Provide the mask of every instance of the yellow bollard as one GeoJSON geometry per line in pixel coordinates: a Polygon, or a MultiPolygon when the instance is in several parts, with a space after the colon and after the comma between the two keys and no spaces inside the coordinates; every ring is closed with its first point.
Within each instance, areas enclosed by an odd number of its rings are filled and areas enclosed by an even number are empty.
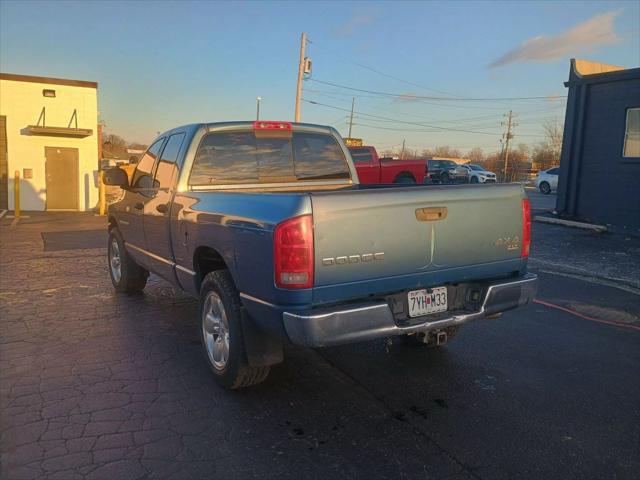
{"type": "Polygon", "coordinates": [[[104,172],[105,171],[101,170],[99,176],[99,215],[103,217],[106,213],[106,194],[104,180],[104,172]]]}
{"type": "Polygon", "coordinates": [[[20,204],[20,171],[16,170],[14,174],[14,218],[18,219],[21,215],[20,204]]]}

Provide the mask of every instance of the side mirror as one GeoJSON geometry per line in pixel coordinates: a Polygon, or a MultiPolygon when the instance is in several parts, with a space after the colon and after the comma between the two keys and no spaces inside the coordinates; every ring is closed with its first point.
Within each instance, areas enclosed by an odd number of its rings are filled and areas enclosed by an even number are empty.
{"type": "Polygon", "coordinates": [[[122,188],[125,188],[129,186],[129,182],[127,173],[122,169],[118,167],[107,168],[104,172],[103,179],[105,185],[118,186],[122,188]]]}

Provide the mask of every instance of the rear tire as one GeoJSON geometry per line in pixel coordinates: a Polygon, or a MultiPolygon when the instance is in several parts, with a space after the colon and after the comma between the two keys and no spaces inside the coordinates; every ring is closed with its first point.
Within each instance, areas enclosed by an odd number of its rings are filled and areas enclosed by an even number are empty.
{"type": "Polygon", "coordinates": [[[540,183],[539,188],[539,189],[541,193],[547,195],[551,193],[551,188],[549,183],[545,181],[544,181],[540,183]]]}
{"type": "Polygon", "coordinates": [[[459,330],[460,326],[455,326],[444,329],[447,334],[447,340],[446,344],[442,345],[438,345],[434,342],[430,342],[426,343],[422,340],[425,334],[419,333],[412,334],[408,335],[403,335],[400,337],[403,344],[407,346],[413,347],[426,348],[441,348],[447,345],[451,341],[455,338],[459,330]]]}
{"type": "Polygon", "coordinates": [[[125,248],[124,242],[121,234],[117,228],[113,228],[109,233],[108,242],[108,262],[110,277],[113,285],[116,291],[122,293],[140,293],[145,288],[149,273],[147,270],[141,267],[130,257],[125,248]]]}
{"type": "Polygon", "coordinates": [[[412,175],[408,174],[399,174],[395,179],[393,183],[400,184],[414,184],[416,183],[415,179],[412,175]]]}
{"type": "Polygon", "coordinates": [[[218,384],[226,389],[239,389],[260,383],[266,379],[270,370],[270,366],[251,367],[248,362],[244,341],[241,319],[242,312],[240,298],[231,276],[227,270],[220,270],[208,273],[202,284],[200,295],[200,332],[204,356],[218,384]]]}

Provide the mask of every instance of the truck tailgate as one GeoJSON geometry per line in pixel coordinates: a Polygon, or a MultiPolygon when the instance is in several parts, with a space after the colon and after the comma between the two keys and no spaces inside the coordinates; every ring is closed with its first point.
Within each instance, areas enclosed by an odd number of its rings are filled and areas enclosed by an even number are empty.
{"type": "MultiPolygon", "coordinates": [[[[495,264],[504,261],[504,274],[512,272],[514,261],[520,259],[522,234],[522,200],[525,196],[522,186],[514,184],[433,187],[429,186],[401,187],[313,193],[311,197],[314,223],[315,251],[315,286],[319,287],[370,280],[406,276],[423,278],[428,287],[429,273],[484,264],[495,264]]],[[[368,292],[377,293],[374,288],[368,292]]]]}

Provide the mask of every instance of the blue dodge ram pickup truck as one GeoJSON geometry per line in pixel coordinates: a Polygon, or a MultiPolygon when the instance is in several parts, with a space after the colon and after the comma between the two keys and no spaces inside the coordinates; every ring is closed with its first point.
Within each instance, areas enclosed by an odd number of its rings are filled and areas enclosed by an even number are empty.
{"type": "Polygon", "coordinates": [[[334,128],[309,124],[265,121],[200,124],[179,127],[159,135],[141,158],[131,178],[117,167],[105,171],[105,183],[123,188],[121,199],[108,208],[108,258],[111,280],[117,292],[142,292],[150,271],[200,299],[199,322],[204,355],[218,383],[227,388],[240,388],[261,382],[268,374],[270,366],[283,360],[283,341],[314,348],[398,335],[411,344],[440,346],[466,321],[493,316],[528,303],[536,292],[537,278],[526,270],[530,241],[530,208],[522,187],[516,184],[447,186],[407,185],[360,185],[349,151],[334,128]]]}

